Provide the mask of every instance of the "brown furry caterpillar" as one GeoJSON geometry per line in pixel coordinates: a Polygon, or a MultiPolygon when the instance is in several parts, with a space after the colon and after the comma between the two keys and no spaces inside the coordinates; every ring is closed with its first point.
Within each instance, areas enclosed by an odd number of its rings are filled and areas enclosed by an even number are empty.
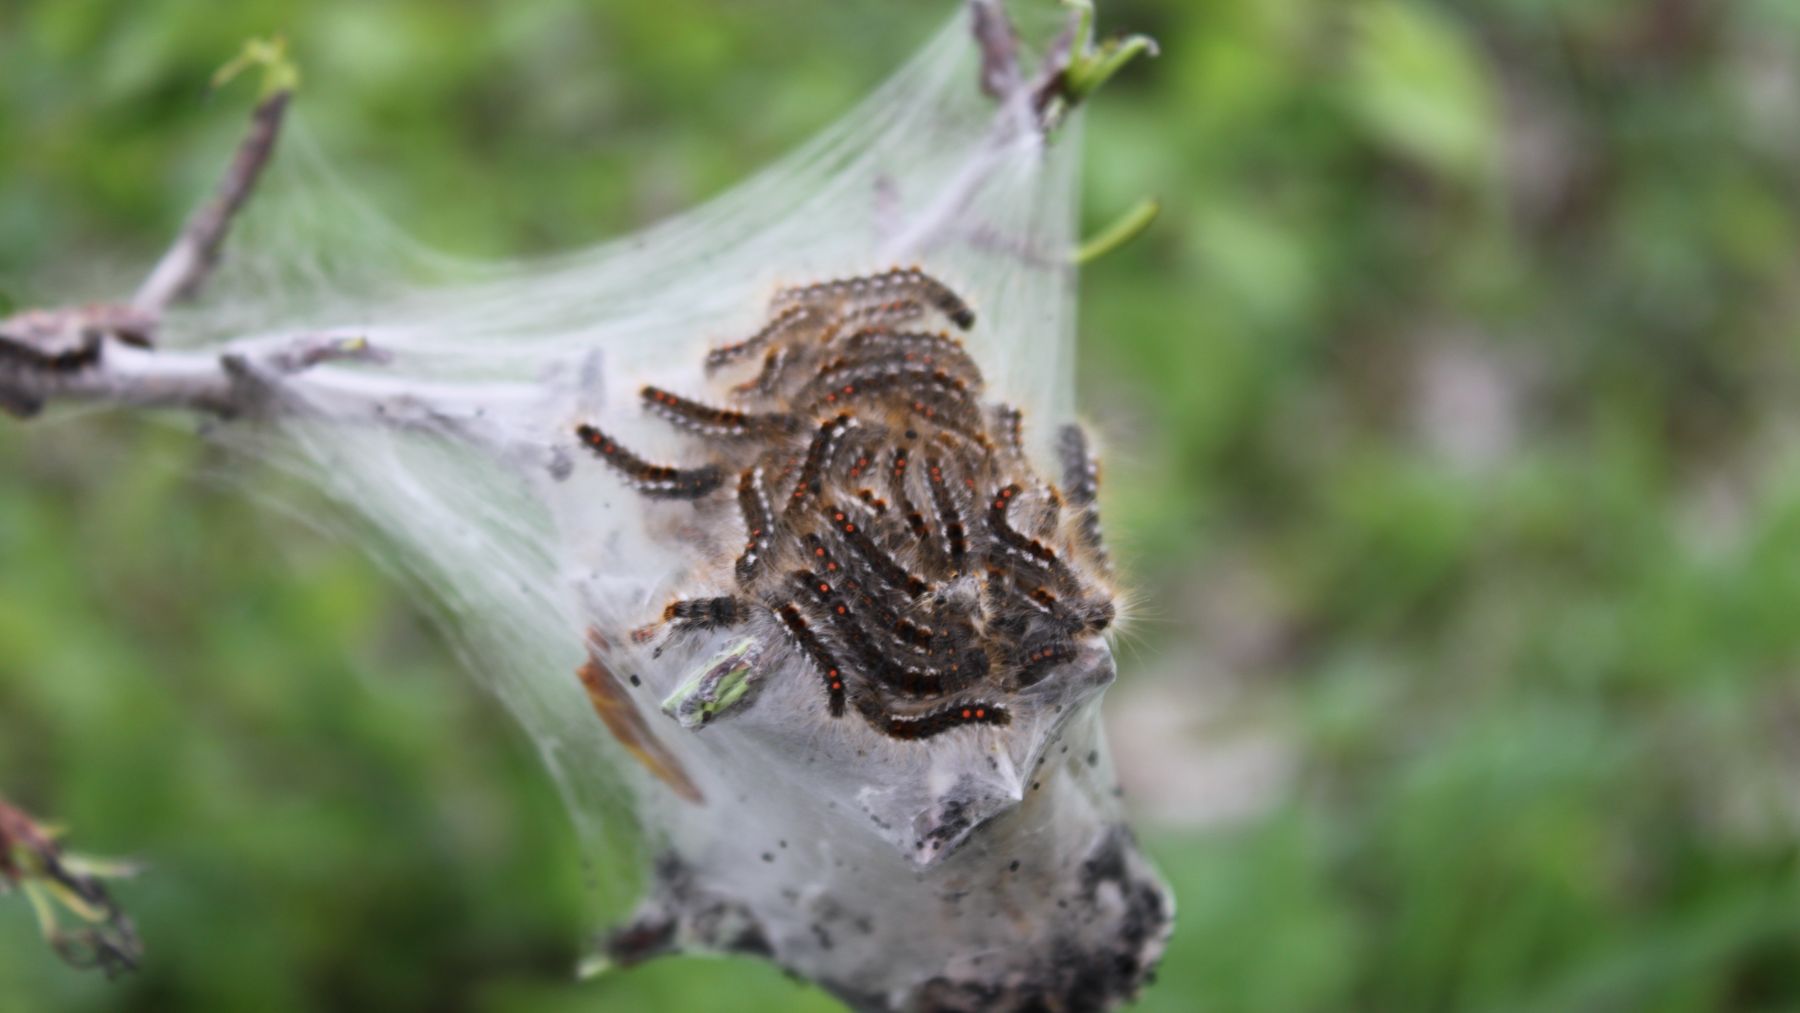
{"type": "Polygon", "coordinates": [[[640,392],[644,406],[697,443],[695,463],[652,464],[589,424],[577,427],[578,440],[645,497],[692,500],[735,496],[737,509],[716,514],[741,525],[743,550],[726,575],[738,592],[676,601],[637,636],[752,625],[765,636],[785,638],[814,665],[832,717],[855,715],[886,737],[922,741],[970,724],[1006,724],[1008,695],[1029,688],[1073,653],[1072,644],[1104,634],[1115,616],[1114,598],[1094,501],[1096,473],[1079,428],[1061,432],[1061,487],[1035,474],[1021,449],[1022,416],[1014,407],[982,403],[984,377],[959,340],[933,323],[968,330],[976,314],[950,287],[915,268],[782,289],[763,324],[749,339],[710,351],[703,364],[733,408],[650,386],[640,392]]]}

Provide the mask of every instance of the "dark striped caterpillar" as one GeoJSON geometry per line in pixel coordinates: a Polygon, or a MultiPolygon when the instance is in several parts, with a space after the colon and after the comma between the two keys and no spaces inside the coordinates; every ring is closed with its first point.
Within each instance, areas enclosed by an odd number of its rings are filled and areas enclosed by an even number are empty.
{"type": "Polygon", "coordinates": [[[1016,699],[1076,660],[1081,642],[1104,635],[1115,611],[1096,505],[1098,474],[1082,431],[1070,425],[1058,435],[1059,485],[1036,475],[1026,453],[1023,414],[1011,405],[983,402],[984,377],[962,342],[941,327],[970,330],[976,313],[951,287],[915,268],[780,289],[763,324],[746,339],[710,350],[702,363],[731,408],[653,386],[641,389],[642,405],[695,441],[701,460],[692,465],[652,464],[589,423],[575,427],[577,439],[641,494],[657,499],[735,498],[736,509],[703,513],[742,529],[721,541],[744,547],[717,575],[738,590],[672,601],[644,637],[733,627],[783,641],[816,672],[830,717],[856,716],[877,733],[896,740],[921,742],[967,726],[1003,727],[1013,720],[1016,699]]]}

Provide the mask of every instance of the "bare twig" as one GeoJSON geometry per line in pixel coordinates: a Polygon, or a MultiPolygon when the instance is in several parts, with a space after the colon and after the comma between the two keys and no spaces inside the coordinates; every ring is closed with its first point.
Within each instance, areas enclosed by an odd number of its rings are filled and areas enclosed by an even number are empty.
{"type": "Polygon", "coordinates": [[[1064,92],[1063,84],[1080,36],[1087,24],[1079,6],[1071,13],[1062,30],[1051,42],[1029,83],[1019,63],[1019,41],[1017,32],[1001,0],[969,0],[973,36],[981,56],[979,82],[983,92],[1005,106],[1021,100],[1030,111],[1036,127],[1047,134],[1057,122],[1056,107],[1064,92]]]}
{"type": "MultiPolygon", "coordinates": [[[[1018,35],[1000,0],[969,0],[973,33],[981,58],[979,86],[1001,106],[983,147],[929,208],[905,231],[890,238],[883,247],[884,257],[899,260],[916,258],[953,234],[975,235],[978,245],[1004,250],[1010,244],[965,228],[972,202],[1017,142],[1048,143],[1067,115],[1123,64],[1139,53],[1155,54],[1155,44],[1146,37],[1133,36],[1094,47],[1091,40],[1092,0],[1065,0],[1071,12],[1027,81],[1018,63],[1018,35]]],[[[1083,259],[1083,253],[1045,255],[1030,251],[1015,250],[1021,260],[1039,265],[1083,259]]],[[[1134,231],[1084,255],[1089,259],[1125,241],[1134,231]]],[[[1149,225],[1142,206],[1133,212],[1143,218],[1134,229],[1149,225]]]]}
{"type": "Polygon", "coordinates": [[[1059,77],[1069,54],[1076,18],[1071,14],[1068,26],[1045,55],[1031,81],[1025,81],[1018,63],[1017,33],[1000,0],[969,0],[971,29],[981,56],[979,85],[999,106],[983,143],[932,204],[921,212],[905,230],[889,238],[880,251],[883,259],[904,260],[918,258],[961,228],[973,200],[1021,142],[1037,144],[1047,140],[1052,124],[1045,119],[1040,97],[1047,101],[1057,93],[1051,83],[1059,77]]]}
{"type": "Polygon", "coordinates": [[[211,273],[226,231],[250,194],[272,152],[290,92],[280,89],[259,103],[246,136],[214,196],[195,213],[130,305],[110,304],[31,310],[0,321],[0,410],[28,418],[54,400],[185,410],[227,419],[277,413],[399,428],[453,432],[480,446],[504,446],[504,438],[493,428],[490,409],[530,405],[534,389],[508,384],[441,384],[317,367],[340,362],[387,363],[391,357],[361,334],[307,332],[235,341],[205,352],[151,351],[152,337],[168,302],[192,295],[211,273]]]}
{"type": "Polygon", "coordinates": [[[120,304],[98,304],[86,306],[27,311],[0,321],[0,409],[19,417],[29,417],[42,409],[45,393],[35,384],[15,381],[31,374],[69,375],[96,367],[108,342],[147,349],[157,322],[154,315],[120,304]]]}
{"type": "Polygon", "coordinates": [[[282,89],[263,98],[252,114],[251,126],[211,198],[193,213],[172,246],[168,249],[135,294],[131,305],[152,314],[159,314],[169,306],[196,294],[218,263],[220,248],[233,220],[248,199],[273,152],[292,92],[282,89]]]}
{"type": "MultiPolygon", "coordinates": [[[[209,368],[197,368],[193,362],[162,362],[154,369],[112,369],[108,360],[152,346],[164,311],[172,304],[195,295],[217,265],[223,240],[271,158],[292,92],[287,86],[267,93],[254,109],[247,132],[212,196],[192,214],[178,236],[129,302],[30,310],[0,321],[0,409],[20,418],[33,416],[53,397],[101,399],[138,407],[168,406],[191,408],[222,415],[240,414],[245,407],[240,391],[234,392],[221,358],[209,368]]],[[[301,367],[318,360],[317,354],[299,354],[301,367]]]]}
{"type": "Polygon", "coordinates": [[[110,304],[31,310],[0,321],[0,409],[19,417],[31,417],[54,399],[148,408],[174,408],[232,419],[272,410],[413,428],[434,425],[467,432],[485,404],[522,402],[525,391],[502,385],[440,385],[341,372],[312,372],[315,366],[338,361],[387,362],[387,354],[358,334],[304,333],[232,342],[207,353],[151,352],[163,309],[196,293],[216,266],[223,240],[271,157],[292,91],[285,88],[271,92],[255,107],[247,133],[212,197],[197,210],[128,305],[110,304]]]}
{"type": "Polygon", "coordinates": [[[1118,70],[1139,55],[1158,55],[1157,43],[1146,35],[1133,35],[1108,39],[1096,46],[1093,40],[1094,0],[1063,0],[1071,11],[1062,31],[1051,41],[1030,81],[1026,82],[1018,61],[1019,46],[1017,33],[1000,0],[969,0],[973,34],[981,54],[980,83],[983,92],[1004,104],[1023,94],[1041,132],[1051,134],[1070,110],[1081,103],[1118,70]]]}
{"type": "MultiPolygon", "coordinates": [[[[0,409],[22,418],[34,415],[51,400],[64,399],[146,408],[177,408],[228,418],[276,410],[415,427],[438,423],[480,442],[495,439],[467,386],[446,386],[312,367],[334,360],[386,361],[377,346],[340,335],[295,334],[228,344],[208,353],[149,353],[166,308],[199,292],[218,263],[224,239],[272,157],[291,97],[293,76],[275,44],[265,44],[234,63],[261,62],[273,67],[272,81],[215,192],[192,216],[129,303],[30,311],[0,321],[0,409]]],[[[899,257],[930,246],[1021,135],[1050,128],[1043,115],[1070,58],[1077,20],[1053,43],[1029,81],[1018,66],[1018,38],[1000,0],[969,0],[975,37],[982,54],[981,86],[1003,105],[988,142],[964,176],[922,221],[891,242],[899,257]]],[[[530,395],[524,387],[481,384],[479,396],[520,404],[530,395]]]]}
{"type": "Polygon", "coordinates": [[[973,33],[981,54],[980,85],[984,93],[997,100],[1003,101],[1015,93],[1019,87],[1020,73],[1017,61],[1018,39],[1012,23],[999,0],[970,0],[973,33]]]}
{"type": "Polygon", "coordinates": [[[360,372],[314,368],[337,361],[386,362],[387,354],[363,339],[301,333],[284,338],[234,342],[208,352],[149,351],[105,342],[105,358],[85,368],[62,370],[0,363],[0,405],[58,400],[193,411],[228,419],[273,412],[335,421],[376,423],[401,428],[464,430],[489,413],[529,405],[543,394],[539,387],[521,383],[440,383],[360,372]]]}

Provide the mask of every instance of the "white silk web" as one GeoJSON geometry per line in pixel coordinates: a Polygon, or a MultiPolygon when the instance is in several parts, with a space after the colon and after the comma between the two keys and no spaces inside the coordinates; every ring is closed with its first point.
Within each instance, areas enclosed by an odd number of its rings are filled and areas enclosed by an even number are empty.
{"type": "MultiPolygon", "coordinates": [[[[385,361],[323,364],[274,390],[286,410],[217,431],[321,486],[379,531],[380,552],[431,591],[473,667],[531,733],[565,794],[601,880],[644,893],[636,920],[604,950],[626,961],[667,949],[735,950],[768,956],[869,1009],[932,1004],[944,991],[1067,976],[1072,952],[1128,949],[1142,971],[1160,950],[1168,903],[1119,824],[1095,709],[1111,658],[1098,658],[1095,678],[1046,695],[1003,736],[983,730],[870,748],[822,720],[816,681],[797,652],[765,659],[757,701],[742,714],[698,730],[682,727],[657,706],[733,641],[724,634],[666,646],[660,656],[627,638],[678,594],[727,592],[692,586],[710,548],[686,532],[693,506],[644,500],[576,443],[575,425],[593,421],[653,461],[691,460],[693,442],[643,414],[636,392],[645,383],[701,394],[704,352],[756,330],[778,288],[917,264],[967,298],[979,317],[966,345],[987,380],[987,396],[1023,409],[1027,446],[1043,475],[1057,475],[1053,437],[1073,413],[1074,220],[1080,124],[1072,116],[1046,138],[1026,88],[997,103],[978,87],[981,54],[961,13],[878,91],[800,150],[707,205],[638,233],[565,255],[493,265],[456,260],[416,246],[347,196],[299,134],[287,137],[268,185],[239,225],[206,300],[168,319],[170,343],[198,347],[248,335],[277,344],[305,335],[365,339],[385,361]],[[1065,911],[1039,909],[1069,897],[1089,907],[1078,927],[1065,911]],[[578,678],[598,635],[604,669],[578,678]]],[[[1099,988],[1109,1000],[1136,985],[1136,973],[1099,988]]]]}

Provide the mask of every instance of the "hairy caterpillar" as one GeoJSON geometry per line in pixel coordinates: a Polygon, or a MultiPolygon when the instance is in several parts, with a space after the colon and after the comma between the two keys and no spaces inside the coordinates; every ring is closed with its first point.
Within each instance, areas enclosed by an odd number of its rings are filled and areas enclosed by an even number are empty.
{"type": "Polygon", "coordinates": [[[1006,694],[1030,688],[1074,654],[1073,643],[1103,634],[1115,616],[1093,493],[1098,479],[1079,428],[1061,434],[1061,487],[1036,475],[1022,451],[1022,414],[1010,405],[982,405],[982,372],[957,340],[945,332],[911,329],[936,316],[961,329],[974,326],[975,312],[950,287],[916,268],[783,289],[774,297],[767,322],[748,339],[709,351],[703,364],[712,375],[764,356],[756,378],[728,389],[746,407],[725,409],[653,386],[641,389],[643,407],[696,440],[703,461],[692,465],[653,465],[590,424],[577,426],[579,441],[647,498],[692,500],[735,494],[738,509],[716,515],[744,529],[721,540],[746,546],[729,570],[736,594],[680,599],[666,608],[659,623],[674,632],[749,625],[763,637],[790,639],[817,670],[831,716],[857,715],[878,734],[906,741],[925,741],[969,725],[1007,722],[1006,694]],[[1040,522],[1020,531],[1010,511],[1028,500],[1040,522]],[[1065,499],[1079,508],[1066,525],[1059,518],[1065,499]],[[854,514],[838,504],[863,503],[854,514]]]}

